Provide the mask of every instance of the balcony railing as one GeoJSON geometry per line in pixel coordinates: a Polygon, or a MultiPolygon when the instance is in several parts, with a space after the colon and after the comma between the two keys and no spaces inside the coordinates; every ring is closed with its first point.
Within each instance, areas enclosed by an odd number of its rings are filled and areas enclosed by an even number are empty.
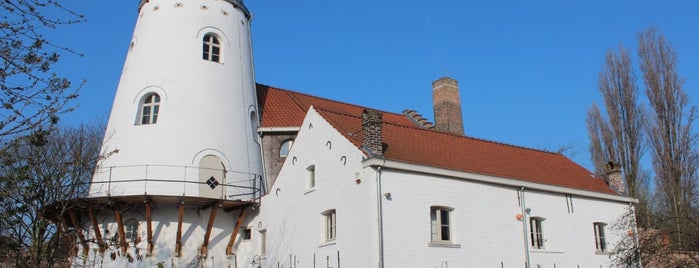
{"type": "Polygon", "coordinates": [[[203,197],[227,200],[254,200],[262,196],[263,183],[262,175],[221,169],[215,169],[187,166],[155,165],[134,165],[127,166],[98,167],[92,180],[89,195],[90,197],[109,196],[152,195],[182,196],[193,197],[203,197]]]}

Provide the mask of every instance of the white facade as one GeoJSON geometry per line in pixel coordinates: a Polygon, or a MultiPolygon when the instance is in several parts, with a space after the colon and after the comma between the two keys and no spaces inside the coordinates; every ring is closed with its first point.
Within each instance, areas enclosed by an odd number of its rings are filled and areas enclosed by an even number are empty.
{"type": "Polygon", "coordinates": [[[363,160],[363,153],[339,133],[312,108],[306,118],[293,147],[269,195],[263,197],[260,216],[256,219],[267,232],[267,248],[263,267],[294,267],[289,264],[310,268],[312,263],[326,267],[338,267],[338,258],[342,267],[380,267],[381,252],[379,239],[383,235],[383,267],[524,267],[528,253],[532,267],[607,267],[611,265],[610,255],[621,235],[627,235],[626,231],[612,229],[614,223],[628,211],[631,199],[618,196],[465,173],[375,159],[363,160]],[[430,212],[432,207],[449,208],[451,241],[445,243],[432,241],[430,212]],[[540,250],[532,246],[528,218],[542,217],[543,246],[540,250]],[[324,235],[326,227],[323,212],[334,208],[337,216],[336,240],[326,241],[324,235]],[[596,249],[594,223],[606,223],[606,251],[602,252],[596,249]],[[307,167],[314,165],[316,184],[312,189],[307,186],[307,167]],[[381,181],[381,213],[377,201],[377,182],[381,181]],[[517,214],[522,215],[522,198],[529,213],[519,219],[517,214]],[[383,231],[379,232],[378,214],[382,217],[383,231]],[[347,163],[338,159],[347,158],[347,163]]]}
{"type": "Polygon", "coordinates": [[[163,0],[143,1],[111,112],[102,151],[106,158],[100,162],[93,180],[90,196],[125,195],[179,195],[211,197],[231,196],[235,199],[250,199],[249,191],[236,189],[232,186],[257,187],[262,173],[260,146],[256,130],[259,123],[250,39],[249,14],[239,0],[219,1],[209,0],[187,1],[163,0]],[[205,59],[207,35],[215,36],[217,50],[212,52],[214,59],[205,59]],[[211,176],[215,176],[219,184],[230,186],[212,190],[203,184],[211,176]],[[159,103],[148,111],[143,110],[144,102],[156,93],[159,103]],[[157,112],[157,119],[152,118],[157,112]]]}

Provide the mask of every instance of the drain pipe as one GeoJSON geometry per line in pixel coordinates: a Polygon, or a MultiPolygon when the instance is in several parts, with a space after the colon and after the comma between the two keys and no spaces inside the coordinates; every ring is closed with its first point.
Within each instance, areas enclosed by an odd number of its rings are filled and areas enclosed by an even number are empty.
{"type": "Polygon", "coordinates": [[[377,166],[377,174],[376,178],[377,188],[377,197],[378,219],[378,227],[379,253],[379,268],[384,268],[384,252],[383,229],[383,220],[382,199],[381,178],[382,170],[382,166],[377,166]]]}
{"type": "Polygon", "coordinates": [[[529,244],[527,232],[527,220],[528,220],[526,211],[525,198],[525,191],[524,193],[525,188],[523,187],[522,186],[520,190],[521,194],[521,203],[522,223],[523,237],[525,256],[525,268],[529,268],[531,267],[530,263],[530,259],[529,244]]]}

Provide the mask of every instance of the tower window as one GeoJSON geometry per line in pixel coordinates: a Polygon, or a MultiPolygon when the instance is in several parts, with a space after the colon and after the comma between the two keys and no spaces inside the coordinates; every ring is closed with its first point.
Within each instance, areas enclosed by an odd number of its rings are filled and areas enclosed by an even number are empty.
{"type": "Polygon", "coordinates": [[[160,102],[160,98],[158,94],[152,93],[146,95],[143,99],[140,106],[140,124],[154,124],[157,122],[159,111],[160,102]]]}
{"type": "Polygon", "coordinates": [[[126,222],[124,226],[124,232],[126,240],[133,242],[137,241],[138,233],[138,223],[135,219],[131,219],[127,221],[126,222]]]}
{"type": "Polygon", "coordinates": [[[221,48],[219,39],[216,35],[212,34],[206,34],[203,39],[203,59],[209,61],[220,62],[221,48]]]}

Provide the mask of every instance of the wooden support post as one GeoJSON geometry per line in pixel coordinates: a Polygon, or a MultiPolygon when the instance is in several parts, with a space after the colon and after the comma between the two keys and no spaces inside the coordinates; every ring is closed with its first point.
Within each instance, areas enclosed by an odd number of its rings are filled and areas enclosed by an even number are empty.
{"type": "Polygon", "coordinates": [[[217,211],[219,204],[213,204],[211,207],[211,212],[207,227],[205,234],[203,243],[201,247],[201,255],[203,256],[207,256],[208,245],[211,232],[215,219],[217,211]]]}
{"type": "Polygon", "coordinates": [[[122,219],[121,213],[119,211],[115,211],[115,216],[118,226],[119,245],[120,245],[121,252],[125,254],[127,250],[127,244],[125,235],[124,226],[122,219]]]}
{"type": "Polygon", "coordinates": [[[176,241],[176,245],[175,252],[177,257],[181,256],[182,240],[181,241],[182,235],[182,228],[184,212],[184,200],[182,200],[179,205],[178,220],[178,225],[176,241]]]}
{"type": "Polygon", "coordinates": [[[147,231],[148,255],[152,254],[153,249],[153,245],[152,224],[151,203],[146,201],[145,205],[146,211],[147,231]]]}
{"type": "Polygon", "coordinates": [[[92,206],[88,207],[88,214],[90,219],[92,223],[94,233],[97,240],[97,243],[99,247],[99,251],[100,253],[104,253],[106,247],[104,243],[99,225],[94,214],[94,213],[92,206]]]}
{"type": "Polygon", "coordinates": [[[243,218],[244,220],[244,215],[246,207],[242,207],[237,219],[236,223],[229,239],[228,246],[227,244],[226,251],[226,255],[231,255],[233,250],[234,242],[235,244],[235,239],[237,235],[242,224],[243,218]]]}
{"type": "Polygon", "coordinates": [[[68,210],[68,213],[70,217],[72,223],[80,241],[82,247],[83,255],[87,256],[89,252],[89,247],[81,228],[78,224],[75,214],[72,210],[68,210]]]}

